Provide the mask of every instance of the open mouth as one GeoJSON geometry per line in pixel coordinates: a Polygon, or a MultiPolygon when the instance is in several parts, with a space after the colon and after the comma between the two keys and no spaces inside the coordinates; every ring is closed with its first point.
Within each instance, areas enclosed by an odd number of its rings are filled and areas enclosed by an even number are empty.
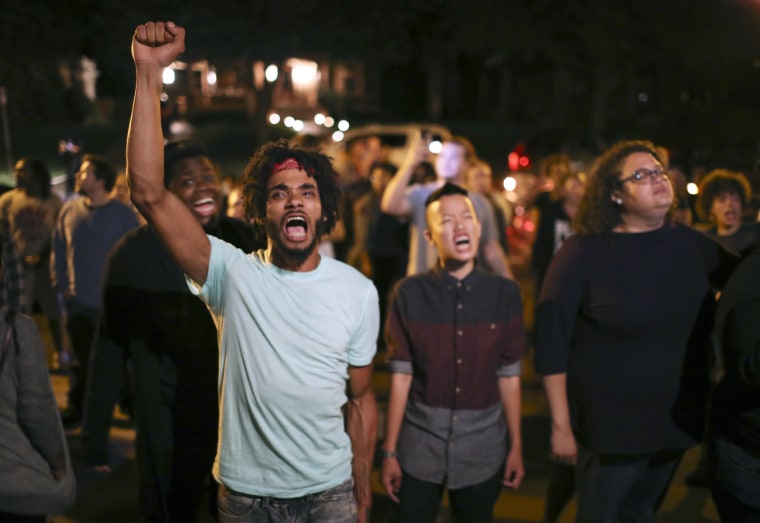
{"type": "Polygon", "coordinates": [[[458,235],[454,237],[454,242],[457,250],[464,250],[470,247],[471,243],[469,235],[458,235]]]}
{"type": "Polygon", "coordinates": [[[209,197],[198,200],[194,203],[194,208],[197,214],[201,216],[210,216],[215,214],[217,210],[217,206],[215,200],[209,197]]]}
{"type": "Polygon", "coordinates": [[[302,215],[293,215],[286,218],[284,227],[283,229],[286,237],[292,241],[300,241],[306,238],[308,227],[307,220],[302,215]]]}

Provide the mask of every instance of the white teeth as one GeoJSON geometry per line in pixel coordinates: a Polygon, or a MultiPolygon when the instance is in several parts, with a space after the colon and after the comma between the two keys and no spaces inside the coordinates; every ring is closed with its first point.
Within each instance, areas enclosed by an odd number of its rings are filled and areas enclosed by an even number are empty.
{"type": "Polygon", "coordinates": [[[211,198],[205,198],[195,202],[195,204],[196,206],[208,204],[211,204],[215,201],[211,198]]]}

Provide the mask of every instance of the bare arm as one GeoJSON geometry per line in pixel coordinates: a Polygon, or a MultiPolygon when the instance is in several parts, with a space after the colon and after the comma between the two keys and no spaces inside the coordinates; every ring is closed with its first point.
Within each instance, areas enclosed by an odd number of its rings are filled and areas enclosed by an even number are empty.
{"type": "MultiPolygon", "coordinates": [[[[383,450],[390,452],[395,452],[412,381],[412,374],[392,373],[386,421],[386,431],[383,446],[383,450]]],[[[389,497],[398,504],[399,501],[397,494],[401,485],[401,471],[399,463],[396,458],[383,459],[381,470],[381,480],[389,497]]]]}
{"type": "Polygon", "coordinates": [[[383,194],[381,205],[381,210],[386,213],[391,215],[404,217],[411,213],[411,206],[407,198],[406,189],[409,184],[413,173],[418,164],[426,158],[428,153],[428,142],[420,136],[408,155],[388,184],[383,194]]]}
{"type": "Polygon", "coordinates": [[[483,252],[489,267],[497,274],[510,279],[514,279],[514,275],[506,255],[496,239],[490,241],[483,246],[483,252]]]}
{"type": "Polygon", "coordinates": [[[575,464],[577,455],[577,446],[572,430],[566,388],[566,373],[545,375],[543,381],[550,411],[552,432],[551,437],[551,456],[553,460],[566,464],[575,464]]]}
{"type": "Polygon", "coordinates": [[[347,430],[352,445],[354,490],[358,508],[358,522],[363,523],[369,521],[372,498],[371,487],[371,474],[377,434],[377,410],[376,401],[371,382],[372,374],[372,365],[361,367],[349,367],[349,399],[346,412],[347,420],[347,430]]]}
{"type": "Polygon", "coordinates": [[[157,232],[182,269],[197,283],[203,284],[206,280],[210,255],[210,244],[200,224],[192,215],[190,211],[176,196],[165,189],[163,182],[163,140],[160,115],[160,98],[163,69],[174,61],[184,50],[184,29],[170,22],[149,22],[137,27],[132,42],[132,52],[136,68],[135,94],[127,139],[127,175],[132,201],[157,232]]]}
{"type": "Polygon", "coordinates": [[[503,485],[509,488],[518,489],[525,475],[522,451],[521,424],[521,381],[519,376],[499,377],[498,381],[502,404],[504,410],[511,443],[506,462],[503,480],[503,485]]]}

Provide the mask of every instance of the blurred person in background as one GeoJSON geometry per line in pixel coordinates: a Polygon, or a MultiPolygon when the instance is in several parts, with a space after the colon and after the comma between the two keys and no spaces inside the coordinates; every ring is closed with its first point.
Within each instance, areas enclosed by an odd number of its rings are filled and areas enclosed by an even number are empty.
{"type": "Polygon", "coordinates": [[[746,223],[744,213],[751,194],[751,187],[745,175],[724,169],[716,169],[709,172],[700,182],[697,206],[702,220],[709,221],[710,226],[705,232],[726,248],[737,254],[741,254],[746,249],[752,246],[760,237],[760,232],[756,223],[746,223]]]}
{"type": "Polygon", "coordinates": [[[535,186],[533,196],[530,200],[530,209],[529,216],[531,221],[538,227],[542,212],[548,208],[552,203],[560,198],[559,191],[559,179],[573,171],[570,158],[566,155],[562,153],[556,153],[545,157],[540,161],[539,165],[538,180],[535,186]]]}
{"type": "Polygon", "coordinates": [[[125,234],[140,225],[133,209],[114,199],[112,192],[116,181],[117,173],[113,165],[101,156],[88,154],[84,156],[76,180],[75,187],[80,196],[65,202],[58,216],[53,235],[53,248],[50,264],[51,276],[54,287],[64,296],[69,338],[76,361],[71,364],[71,380],[67,406],[63,413],[64,427],[71,428],[81,423],[90,355],[100,312],[103,272],[109,252],[125,234]]]}
{"type": "Polygon", "coordinates": [[[63,205],[61,199],[51,191],[51,176],[46,163],[34,158],[22,158],[15,163],[15,171],[17,187],[0,196],[0,227],[7,238],[14,242],[16,248],[24,262],[25,291],[23,296],[20,311],[29,314],[34,312],[36,302],[47,320],[54,347],[52,368],[57,369],[66,366],[69,355],[65,344],[64,325],[64,314],[61,301],[63,297],[53,288],[50,272],[51,240],[57,217],[63,205]]]}
{"type": "MultiPolygon", "coordinates": [[[[398,170],[395,165],[378,161],[371,169],[370,176],[372,190],[361,197],[354,203],[354,242],[346,263],[360,270],[374,282],[379,297],[381,325],[384,325],[389,294],[395,282],[404,276],[407,262],[408,228],[400,219],[381,210],[381,200],[388,184],[398,170]]],[[[381,333],[379,337],[379,346],[384,346],[384,338],[381,333]]]]}
{"type": "MultiPolygon", "coordinates": [[[[394,177],[388,184],[381,203],[381,208],[384,212],[409,220],[410,228],[409,258],[407,276],[423,272],[437,265],[437,253],[425,238],[425,200],[435,190],[447,182],[463,186],[470,166],[477,160],[477,155],[473,146],[469,140],[463,137],[453,137],[446,140],[435,160],[436,180],[430,183],[409,185],[411,178],[420,162],[425,161],[429,154],[429,138],[420,135],[394,177]]],[[[492,208],[486,199],[480,195],[470,191],[469,196],[476,210],[482,229],[478,259],[479,267],[509,278],[514,277],[506,255],[499,243],[496,222],[492,208]]]]}
{"type": "Polygon", "coordinates": [[[676,207],[672,220],[692,227],[694,220],[693,203],[687,191],[687,185],[688,179],[686,173],[680,165],[672,162],[670,151],[666,147],[658,146],[658,150],[662,163],[668,174],[669,179],[673,188],[676,207]]]}
{"type": "Polygon", "coordinates": [[[493,175],[491,167],[488,163],[482,160],[478,160],[469,168],[466,180],[466,185],[467,189],[485,198],[489,203],[494,213],[499,243],[505,253],[508,254],[509,250],[507,235],[507,229],[509,225],[512,213],[511,207],[502,190],[494,188],[493,181],[493,175]]]}
{"type": "Polygon", "coordinates": [[[231,189],[227,196],[226,216],[243,221],[246,220],[245,216],[243,195],[242,192],[242,187],[235,185],[231,189]]]}
{"type": "Polygon", "coordinates": [[[574,234],[571,224],[576,215],[585,190],[586,175],[582,172],[566,171],[558,177],[556,181],[557,185],[555,191],[559,197],[544,209],[537,231],[532,248],[531,263],[534,270],[536,290],[540,292],[543,280],[552,258],[567,238],[574,234]]]}
{"type": "Polygon", "coordinates": [[[535,370],[542,375],[551,417],[551,458],[559,463],[576,466],[577,520],[611,523],[618,521],[652,521],[684,452],[702,440],[709,389],[710,338],[715,301],[713,288],[720,288],[739,260],[703,233],[671,220],[674,193],[655,146],[649,141],[623,141],[612,146],[598,158],[591,173],[574,224],[578,233],[567,239],[550,264],[537,305],[535,337],[535,370]]]}

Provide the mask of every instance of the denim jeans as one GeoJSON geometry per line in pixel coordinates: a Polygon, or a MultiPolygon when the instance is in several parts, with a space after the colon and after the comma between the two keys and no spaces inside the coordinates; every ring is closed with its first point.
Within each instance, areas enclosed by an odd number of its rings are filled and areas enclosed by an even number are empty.
{"type": "Polygon", "coordinates": [[[722,521],[741,523],[760,522],[760,456],[748,452],[741,447],[725,439],[717,434],[712,434],[708,443],[708,475],[711,493],[722,521]]]}
{"type": "MultiPolygon", "coordinates": [[[[493,518],[493,508],[501,491],[501,471],[495,476],[479,484],[448,491],[448,495],[454,520],[460,523],[490,523],[493,518]]],[[[439,511],[444,489],[443,485],[420,480],[407,474],[403,473],[399,497],[400,501],[398,523],[435,523],[439,511]]]]}
{"type": "Polygon", "coordinates": [[[628,456],[597,454],[585,449],[579,445],[576,472],[577,506],[576,523],[648,523],[652,521],[663,500],[665,494],[682,456],[682,452],[673,452],[636,456],[628,456]]]}
{"type": "Polygon", "coordinates": [[[353,491],[353,479],[349,479],[341,484],[325,491],[296,498],[287,499],[241,494],[230,490],[222,485],[219,489],[218,502],[218,522],[223,523],[353,523],[357,521],[357,507],[353,491]]]}

